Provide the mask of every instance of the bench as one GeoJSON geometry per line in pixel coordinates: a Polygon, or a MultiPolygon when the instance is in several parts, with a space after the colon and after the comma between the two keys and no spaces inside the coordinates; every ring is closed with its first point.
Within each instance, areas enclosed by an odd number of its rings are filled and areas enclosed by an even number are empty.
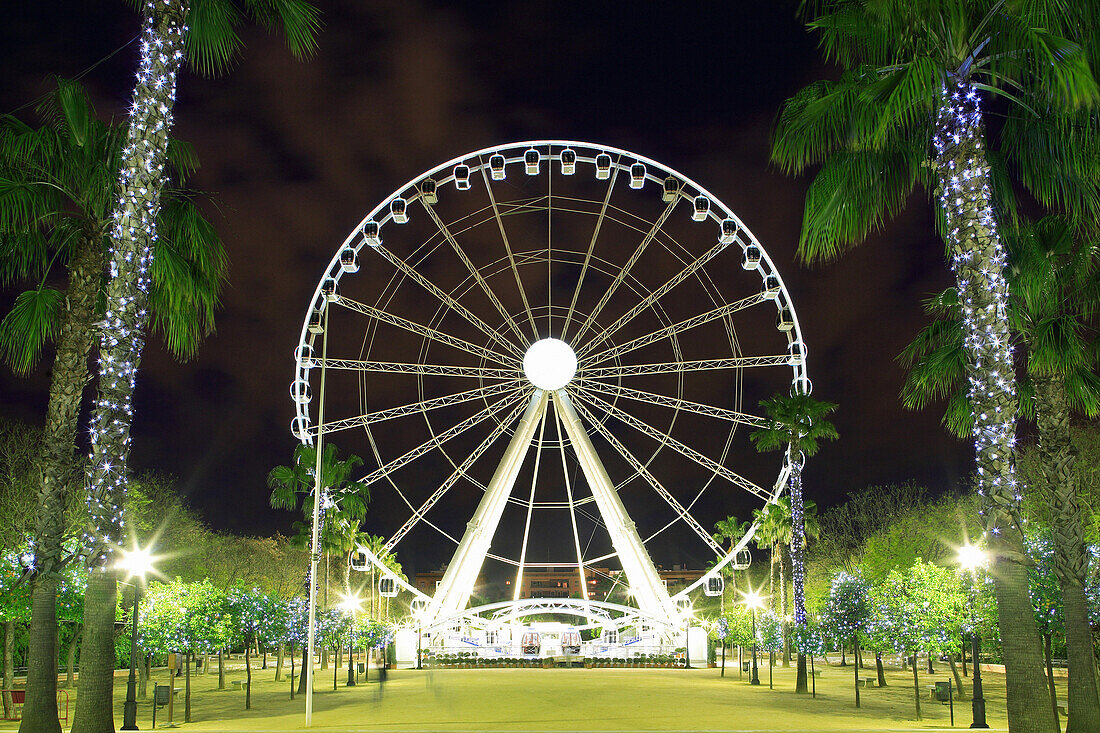
{"type": "Polygon", "coordinates": [[[12,709],[10,713],[11,717],[5,716],[4,720],[9,720],[16,721],[21,719],[21,713],[25,701],[26,689],[1,690],[0,695],[9,696],[12,704],[12,709]]]}
{"type": "Polygon", "coordinates": [[[1057,708],[1060,715],[1068,717],[1068,702],[1065,700],[1057,700],[1057,708]]]}
{"type": "Polygon", "coordinates": [[[876,687],[878,686],[876,677],[864,677],[858,679],[857,684],[858,686],[868,688],[876,687]]]}
{"type": "Polygon", "coordinates": [[[936,700],[936,684],[926,686],[928,693],[929,699],[936,700]]]}
{"type": "Polygon", "coordinates": [[[244,690],[248,685],[247,680],[233,680],[230,684],[235,688],[244,690]]]}

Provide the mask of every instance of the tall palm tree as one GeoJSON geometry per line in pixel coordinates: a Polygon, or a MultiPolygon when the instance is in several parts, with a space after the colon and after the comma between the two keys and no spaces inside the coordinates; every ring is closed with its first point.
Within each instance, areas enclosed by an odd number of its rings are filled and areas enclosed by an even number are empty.
{"type": "MultiPolygon", "coordinates": [[[[1091,418],[1100,413],[1100,380],[1095,373],[1098,365],[1097,341],[1089,338],[1094,329],[1100,282],[1096,243],[1076,244],[1068,221],[1052,216],[1005,233],[1013,265],[1008,272],[1012,297],[1010,315],[1015,340],[1024,348],[1026,372],[1020,397],[1020,413],[1036,420],[1042,481],[1036,486],[1048,507],[1055,549],[1053,565],[1062,591],[1069,672],[1068,693],[1073,709],[1085,711],[1067,729],[1073,731],[1100,730],[1100,702],[1098,698],[1092,635],[1085,599],[1085,587],[1088,555],[1084,539],[1084,521],[1076,478],[1076,452],[1071,443],[1070,418],[1074,410],[1091,418]]],[[[926,307],[935,317],[900,356],[911,367],[902,395],[907,407],[922,408],[930,399],[949,398],[944,421],[950,431],[961,437],[967,435],[974,418],[964,397],[963,336],[956,294],[952,289],[931,299],[926,307]]]]}
{"type": "MultiPolygon", "coordinates": [[[[321,466],[322,510],[320,538],[322,552],[343,556],[345,564],[344,580],[345,590],[349,590],[350,557],[363,538],[359,529],[370,498],[369,487],[350,478],[364,463],[359,456],[351,455],[345,460],[339,459],[336,445],[329,443],[323,447],[321,466]]],[[[271,490],[270,501],[271,507],[303,512],[308,521],[294,522],[296,544],[308,547],[312,538],[312,501],[304,500],[311,496],[315,487],[316,446],[300,444],[295,449],[293,466],[277,466],[267,475],[267,485],[271,490]]]]}
{"type": "Polygon", "coordinates": [[[141,54],[132,101],[129,125],[120,164],[119,190],[114,212],[106,296],[107,311],[101,335],[98,392],[91,424],[92,449],[87,476],[88,502],[91,518],[90,578],[86,600],[86,621],[81,663],[82,683],[94,692],[78,697],[73,723],[73,733],[99,733],[113,729],[112,706],[113,660],[113,617],[117,588],[111,557],[122,536],[121,511],[126,491],[133,393],[148,317],[149,273],[154,264],[153,249],[158,237],[156,221],[165,180],[164,166],[173,119],[177,74],[187,52],[199,72],[214,72],[224,70],[242,45],[236,29],[246,16],[269,28],[281,27],[293,54],[300,57],[312,52],[319,23],[316,7],[304,0],[140,0],[144,18],[141,40],[141,54]]]}
{"type": "MultiPolygon", "coordinates": [[[[31,286],[17,296],[12,310],[0,321],[0,356],[19,374],[33,370],[48,342],[55,348],[40,459],[32,584],[33,607],[28,665],[29,686],[22,726],[27,730],[59,730],[56,705],[56,586],[64,564],[71,559],[63,549],[65,500],[78,489],[80,468],[74,452],[83,392],[89,380],[88,358],[95,335],[95,322],[102,317],[99,299],[108,244],[106,234],[113,202],[113,182],[121,149],[121,128],[100,121],[80,84],[59,78],[56,88],[38,109],[45,124],[37,129],[9,115],[0,120],[0,282],[29,281],[31,286]]],[[[226,268],[223,246],[186,191],[171,188],[158,220],[165,234],[157,244],[158,255],[169,269],[154,270],[151,303],[157,328],[175,357],[188,358],[213,326],[213,313],[226,268]]],[[[168,161],[181,180],[197,164],[188,146],[172,140],[168,161]]]]}
{"type": "MultiPolygon", "coordinates": [[[[1094,108],[1100,95],[1086,52],[1074,39],[1095,40],[1087,29],[1095,27],[1092,4],[1044,0],[819,0],[804,4],[827,59],[843,67],[839,81],[812,83],[787,102],[779,118],[772,151],[773,160],[792,174],[822,164],[807,194],[799,251],[805,259],[833,259],[883,226],[884,220],[902,210],[918,181],[936,195],[938,219],[956,277],[966,323],[966,359],[970,399],[977,417],[973,431],[984,520],[991,536],[992,570],[1004,643],[1009,721],[1014,732],[1048,731],[1055,725],[1041,674],[1041,650],[1028,595],[1014,466],[1015,399],[1006,302],[1005,259],[992,200],[991,166],[1004,161],[989,157],[982,96],[997,97],[1025,134],[1045,118],[1060,119],[1084,107],[1094,108]]],[[[1063,136],[1050,135],[1047,155],[1067,162],[1066,171],[1021,175],[1021,181],[1044,205],[1066,204],[1065,188],[1048,183],[1088,165],[1063,136]]],[[[1025,146],[1004,148],[1008,160],[1019,160],[1025,146]]]]}
{"type": "MultiPolygon", "coordinates": [[[[751,526],[751,522],[739,522],[735,516],[731,515],[719,521],[713,526],[715,530],[713,537],[717,543],[729,542],[731,552],[739,541],[746,533],[751,526]]],[[[728,564],[726,576],[730,578],[732,591],[732,598],[738,598],[736,578],[736,573],[728,564]]],[[[725,595],[723,593],[723,605],[725,595]]]]}
{"type": "MultiPolygon", "coordinates": [[[[791,550],[795,624],[799,627],[806,627],[806,615],[804,591],[804,561],[803,554],[807,533],[807,510],[812,503],[804,501],[801,475],[805,458],[816,454],[822,440],[835,440],[838,436],[835,426],[825,418],[838,408],[836,404],[817,400],[800,392],[789,395],[778,394],[760,402],[769,424],[752,432],[749,437],[760,451],[785,450],[789,471],[790,494],[781,511],[774,512],[776,525],[772,532],[778,541],[786,540],[790,545],[791,550]]],[[[805,655],[799,650],[797,663],[796,692],[808,692],[805,655]]],[[[812,515],[816,536],[816,504],[813,504],[812,515]]],[[[777,504],[768,508],[778,508],[777,504]]]]}

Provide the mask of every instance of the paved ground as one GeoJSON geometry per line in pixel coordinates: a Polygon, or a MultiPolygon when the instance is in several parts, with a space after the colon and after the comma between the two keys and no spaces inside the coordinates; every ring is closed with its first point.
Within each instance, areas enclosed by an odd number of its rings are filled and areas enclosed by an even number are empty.
{"type": "MultiPolygon", "coordinates": [[[[717,669],[680,670],[666,669],[510,669],[422,671],[392,670],[382,689],[374,669],[367,684],[346,688],[346,668],[339,673],[338,690],[332,691],[332,670],[317,670],[313,729],[329,731],[804,731],[896,731],[949,729],[949,707],[928,699],[925,686],[950,677],[946,666],[933,675],[920,674],[923,719],[916,719],[911,672],[889,671],[887,688],[861,690],[862,708],[854,708],[851,667],[828,666],[817,681],[817,698],[794,694],[793,669],[775,668],[774,690],[769,690],[766,664],[761,670],[762,686],[752,687],[731,666],[721,678],[717,669]]],[[[304,697],[289,698],[289,682],[274,683],[272,669],[255,671],[251,711],[244,711],[244,693],[239,689],[217,690],[217,675],[192,677],[192,723],[180,726],[187,731],[291,731],[304,729],[304,697]]],[[[985,673],[989,725],[995,730],[1006,730],[1003,675],[985,673]]],[[[955,703],[955,728],[966,728],[971,721],[969,701],[955,703]]],[[[116,678],[116,719],[120,728],[126,678],[116,678]]],[[[139,728],[149,731],[152,707],[148,700],[139,702],[139,728]]],[[[175,708],[176,723],[183,721],[182,692],[175,708]]],[[[228,680],[243,679],[245,673],[234,664],[228,680]]],[[[16,723],[0,723],[0,731],[13,730],[16,723]]],[[[158,729],[167,718],[164,710],[158,713],[158,729]]],[[[163,670],[153,680],[166,683],[163,670]]]]}

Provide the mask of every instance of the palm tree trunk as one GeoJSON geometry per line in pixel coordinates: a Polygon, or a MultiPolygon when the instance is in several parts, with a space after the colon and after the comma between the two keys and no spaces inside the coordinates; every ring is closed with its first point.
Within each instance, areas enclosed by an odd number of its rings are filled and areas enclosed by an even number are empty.
{"type": "Polygon", "coordinates": [[[285,653],[285,642],[281,641],[278,643],[277,652],[275,678],[276,683],[281,680],[281,676],[285,653]]]}
{"type": "Polygon", "coordinates": [[[251,709],[251,681],[252,675],[250,663],[250,644],[246,644],[245,649],[246,673],[245,707],[246,710],[251,709]]]}
{"type": "MultiPolygon", "coordinates": [[[[791,515],[792,527],[790,548],[792,584],[795,626],[801,630],[806,627],[806,616],[804,586],[804,548],[805,528],[804,505],[801,477],[801,460],[792,459],[790,463],[791,515]]],[[[798,653],[796,684],[796,693],[808,693],[808,685],[805,654],[798,653]]]]}
{"type": "Polygon", "coordinates": [[[114,626],[117,597],[117,585],[116,572],[112,569],[92,569],[89,574],[85,599],[84,628],[79,660],[80,666],[79,693],[74,713],[72,733],[110,733],[114,732],[113,707],[113,690],[115,659],[114,636],[114,626]]]}
{"type": "Polygon", "coordinates": [[[175,97],[177,71],[182,61],[187,0],[147,0],[141,46],[141,59],[133,94],[127,138],[122,154],[118,203],[113,215],[104,325],[101,335],[98,392],[91,424],[92,453],[88,469],[88,503],[93,545],[89,560],[90,576],[85,608],[85,640],[81,658],[81,694],[77,699],[72,733],[108,733],[113,731],[113,629],[116,591],[114,571],[102,569],[111,565],[112,549],[123,541],[121,510],[126,494],[133,392],[144,341],[143,334],[148,318],[147,308],[149,277],[166,155],[175,97]]]}
{"type": "Polygon", "coordinates": [[[57,650],[56,589],[63,560],[63,545],[66,491],[79,480],[75,450],[83,391],[87,383],[88,357],[95,338],[94,324],[102,263],[99,241],[82,239],[69,265],[69,281],[53,366],[40,461],[41,478],[36,513],[35,566],[39,571],[33,583],[28,665],[28,682],[21,730],[60,731],[56,703],[57,679],[57,650]]]}
{"type": "Polygon", "coordinates": [[[60,733],[60,726],[56,706],[58,647],[56,607],[56,596],[57,580],[54,573],[42,573],[35,579],[32,590],[32,611],[28,649],[28,660],[36,659],[36,665],[28,668],[24,711],[20,729],[25,733],[43,731],[60,733]]]}
{"type": "Polygon", "coordinates": [[[881,652],[876,651],[875,655],[876,665],[876,669],[879,687],[887,687],[887,681],[884,672],[884,668],[881,656],[881,652]]]}
{"type": "Polygon", "coordinates": [[[1068,705],[1073,714],[1067,721],[1067,733],[1097,733],[1100,729],[1100,710],[1092,632],[1088,615],[1085,588],[1088,558],[1084,537],[1084,525],[1076,479],[1077,453],[1070,438],[1070,412],[1064,384],[1059,376],[1033,375],[1040,461],[1044,477],[1043,495],[1049,504],[1055,550],[1054,567],[1062,591],[1068,667],[1068,705]]]}
{"type": "Polygon", "coordinates": [[[946,86],[934,137],[941,206],[963,315],[969,398],[975,417],[974,429],[978,491],[983,500],[982,517],[990,538],[989,543],[1006,672],[1008,722],[1013,733],[1048,733],[1055,727],[1042,678],[1041,648],[1029,598],[1019,508],[1021,498],[1014,474],[1016,396],[1007,309],[1008,288],[1004,273],[1007,258],[995,223],[988,161],[985,154],[985,134],[978,91],[967,82],[953,80],[946,86]]]}
{"type": "Polygon", "coordinates": [[[225,672],[223,651],[219,650],[217,654],[218,666],[218,676],[219,678],[218,689],[225,689],[225,672]]]}

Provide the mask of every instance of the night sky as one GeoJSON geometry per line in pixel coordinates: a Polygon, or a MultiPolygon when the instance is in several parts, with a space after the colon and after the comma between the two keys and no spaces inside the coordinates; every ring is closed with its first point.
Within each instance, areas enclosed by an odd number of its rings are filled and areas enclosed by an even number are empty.
{"type": "MultiPolygon", "coordinates": [[[[841,502],[847,490],[912,478],[939,492],[955,485],[968,470],[969,451],[940,430],[938,412],[905,412],[897,397],[904,373],[893,359],[921,325],[920,299],[951,284],[926,197],[918,193],[904,216],[839,262],[807,269],[794,260],[806,181],[783,176],[768,163],[769,132],[782,101],[806,83],[834,72],[820,62],[814,43],[794,19],[794,2],[752,3],[432,2],[428,0],[383,0],[373,3],[321,1],[325,25],[317,55],[305,64],[294,60],[277,37],[246,29],[244,51],[231,74],[213,79],[182,73],[175,116],[177,136],[194,143],[203,165],[192,184],[216,197],[212,213],[233,263],[216,330],[191,362],[176,365],[154,338],[146,349],[139,381],[132,467],[173,472],[192,504],[214,528],[253,533],[288,532],[293,515],[268,508],[266,471],[288,461],[295,442],[289,433],[292,354],[313,287],[334,251],[367,211],[405,181],[454,156],[499,143],[541,138],[583,140],[621,147],[670,165],[713,191],[754,231],[782,272],[801,320],[816,397],[841,403],[834,420],[842,437],[808,464],[806,494],[825,507],[841,502]]],[[[120,3],[22,3],[0,26],[0,111],[15,111],[46,91],[51,73],[73,77],[137,36],[141,19],[120,3]]],[[[123,119],[138,51],[133,43],[83,76],[102,116],[123,119]]],[[[45,372],[22,380],[5,369],[0,377],[3,414],[38,422],[45,406],[45,372]]]]}

